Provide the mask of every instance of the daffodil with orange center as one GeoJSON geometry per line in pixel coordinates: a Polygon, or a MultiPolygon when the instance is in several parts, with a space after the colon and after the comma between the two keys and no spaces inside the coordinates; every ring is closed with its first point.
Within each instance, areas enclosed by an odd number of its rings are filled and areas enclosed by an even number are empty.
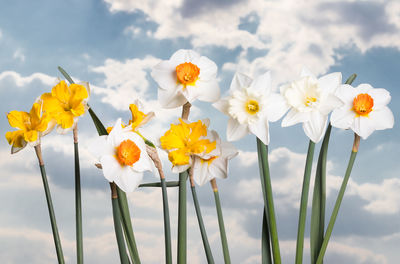
{"type": "Polygon", "coordinates": [[[58,125],[56,130],[60,133],[64,133],[72,129],[77,121],[78,117],[84,114],[87,107],[86,101],[87,101],[89,94],[89,87],[87,83],[79,84],[72,84],[68,86],[65,81],[61,80],[57,85],[53,87],[51,93],[44,93],[40,98],[43,102],[43,110],[51,115],[56,121],[58,125]]]}
{"type": "Polygon", "coordinates": [[[380,130],[392,128],[394,124],[394,117],[392,112],[387,106],[391,99],[390,93],[386,90],[381,88],[374,88],[368,84],[361,84],[355,88],[350,85],[344,84],[339,87],[335,95],[343,101],[343,106],[333,111],[331,118],[331,122],[332,126],[344,129],[352,129],[357,134],[365,140],[368,136],[372,134],[374,130],[380,130]]]}
{"type": "Polygon", "coordinates": [[[144,171],[152,169],[151,161],[147,153],[145,142],[137,133],[133,132],[131,126],[121,127],[121,119],[118,119],[109,135],[105,136],[101,136],[91,145],[89,149],[98,159],[102,167],[104,177],[110,182],[115,182],[124,192],[131,192],[136,189],[142,180],[144,171]]]}
{"type": "Polygon", "coordinates": [[[157,83],[159,87],[158,94],[158,99],[161,105],[165,108],[173,108],[181,106],[187,102],[191,103],[197,99],[202,101],[213,102],[218,101],[220,94],[220,92],[216,78],[217,70],[217,65],[212,61],[206,57],[200,55],[194,51],[181,49],[174,53],[169,60],[162,61],[153,68],[151,75],[157,83]]]}
{"type": "Polygon", "coordinates": [[[213,156],[219,155],[219,149],[216,145],[216,141],[210,140],[207,136],[208,119],[205,122],[199,121],[191,123],[187,123],[180,118],[178,124],[171,124],[170,128],[160,139],[161,147],[168,152],[168,157],[173,165],[172,172],[181,172],[187,169],[192,165],[194,155],[206,159],[210,158],[213,156]]]}
{"type": "Polygon", "coordinates": [[[18,129],[17,131],[7,132],[5,136],[8,142],[12,147],[11,154],[16,153],[27,145],[27,143],[32,146],[37,146],[40,142],[40,137],[44,135],[49,132],[53,126],[51,122],[52,119],[48,113],[42,113],[42,105],[39,103],[34,103],[29,113],[22,111],[12,111],[7,114],[7,118],[9,122],[10,126],[18,129]]]}

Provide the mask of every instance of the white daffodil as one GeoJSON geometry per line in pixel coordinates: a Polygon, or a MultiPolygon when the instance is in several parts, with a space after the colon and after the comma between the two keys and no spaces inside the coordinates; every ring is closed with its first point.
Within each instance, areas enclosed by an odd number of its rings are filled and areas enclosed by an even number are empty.
{"type": "Polygon", "coordinates": [[[281,118],[287,110],[287,106],[281,94],[273,93],[272,89],[270,73],[268,72],[253,80],[247,76],[241,73],[236,73],[231,84],[228,96],[213,104],[213,106],[230,117],[227,128],[227,137],[228,141],[238,140],[250,132],[258,137],[266,146],[269,142],[269,121],[274,122],[281,118]]]}
{"type": "Polygon", "coordinates": [[[217,142],[217,148],[220,148],[221,152],[219,156],[214,156],[204,159],[196,155],[194,159],[193,170],[193,177],[196,183],[201,186],[215,178],[226,178],[228,173],[228,161],[237,155],[239,153],[236,149],[231,143],[227,142],[221,142],[221,141],[218,135],[215,131],[210,131],[211,139],[212,140],[217,142]]]}
{"type": "Polygon", "coordinates": [[[303,129],[306,134],[313,142],[318,143],[323,137],[327,123],[328,115],[332,110],[342,105],[342,102],[334,94],[336,90],[340,85],[342,80],[342,75],[338,72],[333,73],[323,76],[318,79],[311,73],[307,69],[303,69],[300,80],[291,83],[281,87],[281,93],[285,99],[290,108],[290,110],[283,120],[281,125],[284,127],[290,126],[299,123],[303,123],[303,129]]]}
{"type": "Polygon", "coordinates": [[[147,154],[145,142],[137,133],[133,132],[130,126],[123,128],[121,126],[121,120],[119,118],[108,136],[100,136],[90,148],[91,152],[98,157],[105,177],[110,182],[115,182],[124,192],[131,192],[136,189],[142,179],[144,170],[152,170],[151,160],[147,154]]]}
{"type": "Polygon", "coordinates": [[[158,99],[162,107],[167,108],[173,108],[181,106],[187,102],[191,103],[195,100],[198,99],[202,101],[213,102],[218,101],[220,94],[220,92],[216,78],[217,70],[217,65],[205,56],[201,56],[197,53],[191,50],[185,50],[181,49],[174,53],[169,60],[162,61],[153,68],[151,75],[158,84],[159,85],[158,94],[158,99]]]}
{"type": "Polygon", "coordinates": [[[365,139],[375,130],[380,130],[392,128],[394,124],[394,117],[392,112],[386,105],[390,102],[391,98],[390,94],[387,90],[380,88],[374,88],[368,84],[361,84],[355,88],[350,85],[345,84],[340,86],[335,94],[344,102],[343,106],[333,111],[331,118],[331,122],[332,126],[344,129],[352,129],[356,134],[365,139]]]}

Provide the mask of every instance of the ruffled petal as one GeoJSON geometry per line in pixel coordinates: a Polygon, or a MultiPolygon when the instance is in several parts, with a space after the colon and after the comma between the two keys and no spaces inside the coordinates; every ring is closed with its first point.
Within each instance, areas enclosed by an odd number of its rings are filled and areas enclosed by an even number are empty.
{"type": "Polygon", "coordinates": [[[9,123],[11,127],[17,128],[23,130],[24,130],[28,129],[26,125],[26,124],[29,120],[29,115],[27,112],[19,111],[12,111],[8,113],[7,118],[9,123]]]}
{"type": "Polygon", "coordinates": [[[51,91],[52,96],[57,98],[60,101],[66,104],[69,102],[70,94],[69,89],[65,81],[63,80],[57,84],[57,85],[52,88],[52,93],[51,91]]]}
{"type": "Polygon", "coordinates": [[[232,118],[231,117],[228,121],[227,130],[227,137],[228,141],[235,141],[240,139],[245,136],[248,132],[249,131],[247,126],[243,125],[242,125],[236,120],[232,118]]]}
{"type": "Polygon", "coordinates": [[[28,142],[36,142],[38,139],[38,131],[34,130],[32,130],[24,132],[24,140],[28,142]]]}

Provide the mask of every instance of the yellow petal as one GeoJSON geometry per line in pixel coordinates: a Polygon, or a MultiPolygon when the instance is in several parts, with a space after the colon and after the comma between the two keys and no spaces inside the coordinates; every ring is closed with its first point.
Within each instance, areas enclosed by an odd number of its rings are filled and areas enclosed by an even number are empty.
{"type": "Polygon", "coordinates": [[[70,92],[69,104],[71,108],[75,108],[79,105],[82,104],[82,101],[87,98],[88,98],[88,93],[86,89],[83,85],[75,84],[71,84],[69,88],[70,92]]]}
{"type": "Polygon", "coordinates": [[[189,156],[184,150],[176,150],[169,153],[168,156],[169,159],[174,166],[184,165],[189,164],[190,157],[189,156]]]}
{"type": "Polygon", "coordinates": [[[41,117],[41,104],[37,103],[34,103],[30,111],[29,117],[30,116],[31,129],[35,129],[36,126],[40,123],[41,117]]]}
{"type": "Polygon", "coordinates": [[[16,130],[18,131],[7,132],[6,135],[5,135],[8,142],[8,143],[14,147],[20,148],[23,147],[24,143],[23,142],[24,138],[23,137],[24,132],[21,130],[16,130]]]}
{"type": "Polygon", "coordinates": [[[68,87],[65,81],[63,80],[62,79],[57,85],[52,88],[52,95],[58,99],[60,101],[67,104],[69,101],[70,95],[68,87]]]}
{"type": "Polygon", "coordinates": [[[73,115],[76,116],[80,116],[84,114],[85,112],[85,108],[83,104],[81,103],[80,103],[70,110],[73,115]]]}
{"type": "Polygon", "coordinates": [[[28,142],[35,142],[38,138],[38,131],[32,130],[24,132],[23,137],[24,135],[24,140],[28,142]]]}
{"type": "Polygon", "coordinates": [[[143,112],[139,111],[138,106],[134,104],[130,104],[129,108],[131,112],[132,116],[132,120],[129,121],[129,125],[133,125],[132,126],[133,131],[134,129],[140,126],[143,121],[143,120],[146,116],[143,112]]]}
{"type": "Polygon", "coordinates": [[[35,127],[34,129],[38,131],[43,132],[47,130],[49,126],[49,122],[53,119],[50,114],[44,112],[39,122],[35,127]]]}
{"type": "Polygon", "coordinates": [[[62,113],[55,119],[57,119],[57,123],[64,129],[72,127],[72,126],[74,123],[74,117],[72,113],[68,111],[62,113]]]}
{"type": "Polygon", "coordinates": [[[49,93],[45,93],[43,94],[42,94],[41,98],[43,102],[43,111],[47,112],[48,113],[52,116],[54,117],[64,111],[63,105],[64,104],[57,99],[58,98],[51,96],[53,95],[49,93]]]}
{"type": "Polygon", "coordinates": [[[10,126],[16,128],[24,130],[28,129],[27,128],[27,124],[28,126],[30,122],[29,119],[29,115],[27,112],[21,111],[11,111],[7,116],[10,126]]]}

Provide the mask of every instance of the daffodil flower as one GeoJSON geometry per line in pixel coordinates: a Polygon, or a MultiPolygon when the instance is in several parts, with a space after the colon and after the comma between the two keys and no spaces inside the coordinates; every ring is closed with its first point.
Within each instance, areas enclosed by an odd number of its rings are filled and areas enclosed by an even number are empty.
{"type": "Polygon", "coordinates": [[[48,113],[56,120],[57,124],[57,131],[60,133],[64,133],[72,129],[77,121],[78,117],[84,114],[87,107],[86,101],[89,95],[89,87],[88,83],[78,84],[72,84],[68,86],[65,81],[61,80],[57,85],[53,87],[51,93],[44,93],[40,98],[43,102],[43,110],[48,113]]]}
{"type": "Polygon", "coordinates": [[[39,103],[34,103],[29,113],[22,111],[12,111],[6,115],[10,126],[18,129],[17,131],[7,132],[5,136],[9,144],[12,145],[11,153],[13,154],[24,148],[28,144],[32,146],[37,146],[40,142],[40,137],[50,132],[54,125],[51,121],[52,120],[49,114],[45,113],[42,113],[42,105],[39,103]]]}
{"type": "Polygon", "coordinates": [[[137,133],[133,132],[130,126],[123,128],[121,126],[121,119],[118,119],[113,128],[108,136],[100,136],[89,149],[98,159],[99,159],[104,176],[109,182],[115,182],[123,191],[128,192],[134,191],[142,180],[144,171],[152,170],[151,160],[147,154],[145,142],[137,133]]]}
{"type": "Polygon", "coordinates": [[[196,156],[194,157],[193,172],[193,176],[194,180],[197,184],[201,186],[215,178],[219,178],[223,179],[227,178],[228,170],[228,161],[237,155],[239,153],[236,149],[231,143],[227,142],[221,141],[216,131],[211,131],[210,133],[211,135],[210,140],[214,140],[220,149],[220,155],[216,156],[212,156],[206,159],[196,156]]]}
{"type": "Polygon", "coordinates": [[[290,107],[290,110],[283,120],[281,125],[284,127],[290,126],[299,123],[303,123],[303,129],[305,133],[314,143],[318,143],[323,137],[327,123],[329,113],[334,109],[341,106],[342,102],[335,95],[336,89],[340,86],[342,78],[341,73],[337,72],[323,76],[318,79],[311,73],[307,69],[303,69],[300,80],[291,83],[281,87],[281,93],[290,107]]]}
{"type": "Polygon", "coordinates": [[[170,128],[160,139],[161,147],[168,152],[168,157],[173,165],[172,171],[178,173],[188,169],[193,163],[193,156],[198,156],[207,159],[213,156],[219,155],[219,150],[216,146],[216,141],[211,141],[207,136],[207,129],[209,121],[207,120],[203,122],[200,120],[196,122],[188,123],[179,118],[179,124],[171,124],[170,128]]]}
{"type": "MultiPolygon", "coordinates": [[[[138,128],[144,125],[151,120],[154,116],[154,112],[150,112],[146,114],[138,109],[142,107],[142,106],[141,102],[137,99],[134,103],[129,105],[129,108],[131,112],[132,117],[129,121],[128,125],[131,126],[132,131],[137,131],[138,128]]],[[[107,127],[107,132],[110,133],[113,127],[107,127]]],[[[120,123],[122,128],[126,127],[125,123],[120,123]]]]}
{"type": "Polygon", "coordinates": [[[187,102],[191,103],[195,100],[198,99],[202,101],[213,102],[218,101],[220,94],[220,92],[216,78],[217,70],[217,65],[205,56],[201,56],[194,51],[181,49],[174,53],[169,60],[162,61],[153,68],[151,75],[158,84],[158,99],[161,105],[165,108],[173,108],[181,106],[187,102]]]}
{"type": "Polygon", "coordinates": [[[336,96],[343,102],[343,106],[332,111],[331,124],[335,127],[345,129],[351,129],[364,140],[376,130],[382,130],[392,128],[394,124],[394,117],[392,112],[386,105],[390,102],[391,98],[390,94],[387,90],[380,88],[374,88],[368,84],[361,84],[355,88],[350,85],[345,84],[340,86],[336,92],[336,96]]]}
{"type": "Polygon", "coordinates": [[[231,84],[228,96],[213,104],[213,106],[230,117],[228,122],[227,131],[227,137],[228,141],[235,141],[245,136],[246,134],[251,133],[258,137],[266,146],[269,142],[269,121],[274,122],[281,118],[287,110],[287,106],[284,99],[280,94],[274,93],[272,89],[270,73],[268,72],[253,80],[247,76],[241,73],[236,73],[231,84]]]}

